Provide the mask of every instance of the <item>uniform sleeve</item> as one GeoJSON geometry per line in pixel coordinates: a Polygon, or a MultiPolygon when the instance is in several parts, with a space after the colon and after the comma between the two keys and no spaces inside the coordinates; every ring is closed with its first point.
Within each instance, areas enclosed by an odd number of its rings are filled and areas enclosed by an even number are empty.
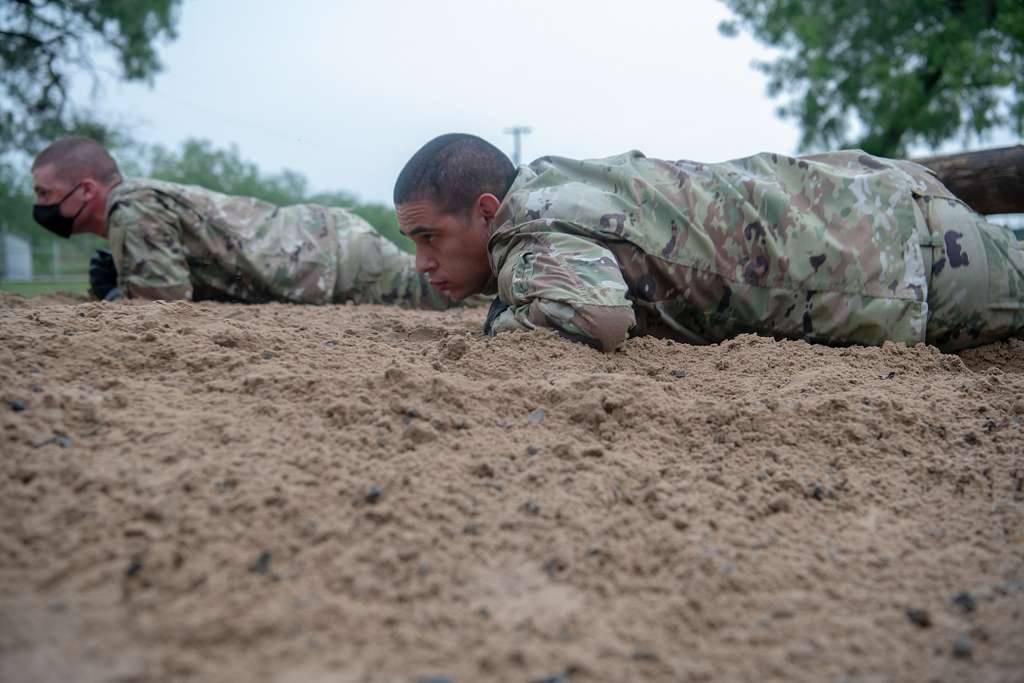
{"type": "Polygon", "coordinates": [[[381,235],[364,220],[352,213],[345,217],[336,215],[336,221],[346,223],[339,232],[339,282],[336,288],[336,301],[352,300],[358,303],[392,304],[421,309],[440,310],[454,306],[459,303],[430,286],[427,276],[416,272],[414,256],[401,250],[393,243],[381,235]]]}
{"type": "Polygon", "coordinates": [[[180,218],[173,210],[156,199],[132,199],[117,200],[108,217],[108,234],[118,273],[118,284],[123,294],[130,298],[160,299],[167,300],[192,299],[193,291],[189,270],[181,242],[180,218]]]}
{"type": "Polygon", "coordinates": [[[510,306],[496,318],[492,326],[493,334],[516,329],[553,328],[568,338],[585,343],[603,351],[610,352],[622,346],[635,320],[632,304],[626,297],[628,289],[616,259],[608,249],[588,239],[563,233],[527,234],[509,250],[498,276],[499,297],[510,306]]]}

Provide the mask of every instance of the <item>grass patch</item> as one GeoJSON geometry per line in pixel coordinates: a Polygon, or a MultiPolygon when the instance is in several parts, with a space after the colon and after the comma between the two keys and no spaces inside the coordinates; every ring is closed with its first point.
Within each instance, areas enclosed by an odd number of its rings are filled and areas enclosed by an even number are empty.
{"type": "Polygon", "coordinates": [[[22,282],[0,281],[0,292],[12,292],[28,297],[59,292],[68,292],[76,294],[88,294],[89,286],[88,281],[70,281],[60,280],[58,281],[42,281],[22,282]]]}

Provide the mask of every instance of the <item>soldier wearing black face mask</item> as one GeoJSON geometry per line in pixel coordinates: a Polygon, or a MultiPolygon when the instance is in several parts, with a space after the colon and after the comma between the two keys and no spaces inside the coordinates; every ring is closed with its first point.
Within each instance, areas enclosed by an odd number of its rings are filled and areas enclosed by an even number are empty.
{"type": "MultiPolygon", "coordinates": [[[[116,163],[101,146],[94,144],[80,144],[72,137],[70,143],[42,152],[33,165],[32,172],[36,203],[33,207],[33,218],[41,226],[59,237],[67,239],[73,234],[91,233],[107,238],[107,196],[111,190],[123,181],[116,163]]],[[[103,253],[97,252],[90,261],[90,289],[97,299],[110,300],[120,298],[121,292],[117,285],[118,277],[116,266],[109,252],[103,253]]]]}

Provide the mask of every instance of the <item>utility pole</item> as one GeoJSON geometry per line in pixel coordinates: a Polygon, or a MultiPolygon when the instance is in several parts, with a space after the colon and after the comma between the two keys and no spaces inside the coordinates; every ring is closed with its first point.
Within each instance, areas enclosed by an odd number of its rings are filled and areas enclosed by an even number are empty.
{"type": "Polygon", "coordinates": [[[532,129],[526,126],[516,126],[505,129],[505,133],[513,136],[514,145],[513,150],[513,162],[515,166],[519,166],[521,162],[521,140],[522,136],[531,133],[532,129]]]}

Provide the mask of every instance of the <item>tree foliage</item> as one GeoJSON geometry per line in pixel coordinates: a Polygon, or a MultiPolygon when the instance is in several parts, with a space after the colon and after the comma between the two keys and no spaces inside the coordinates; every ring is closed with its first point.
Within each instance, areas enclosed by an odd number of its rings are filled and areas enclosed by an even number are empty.
{"type": "Polygon", "coordinates": [[[768,92],[773,97],[789,92],[791,99],[778,110],[781,116],[796,119],[802,129],[801,148],[858,146],[882,156],[904,156],[909,147],[923,143],[932,147],[957,136],[984,138],[991,130],[1005,128],[1024,135],[1024,3],[1019,0],[874,0],[722,0],[738,17],[719,25],[723,34],[734,35],[742,28],[749,29],[756,38],[782,51],[775,61],[756,64],[769,77],[768,92]]]}
{"type": "Polygon", "coordinates": [[[151,177],[178,183],[195,185],[226,194],[256,197],[280,206],[303,202],[308,192],[308,181],[304,176],[294,171],[287,170],[270,174],[262,172],[256,164],[243,158],[235,144],[225,149],[217,149],[209,140],[189,139],[184,142],[178,152],[160,146],[151,147],[144,154],[146,158],[142,161],[145,174],[151,177]]]}
{"type": "Polygon", "coordinates": [[[161,68],[154,43],[159,37],[174,38],[179,0],[1,0],[0,8],[0,156],[13,150],[28,153],[43,143],[72,132],[89,135],[108,143],[113,142],[108,131],[87,111],[74,107],[71,89],[73,79],[90,74],[95,81],[98,68],[93,56],[104,51],[113,53],[123,80],[148,80],[161,68]]]}

